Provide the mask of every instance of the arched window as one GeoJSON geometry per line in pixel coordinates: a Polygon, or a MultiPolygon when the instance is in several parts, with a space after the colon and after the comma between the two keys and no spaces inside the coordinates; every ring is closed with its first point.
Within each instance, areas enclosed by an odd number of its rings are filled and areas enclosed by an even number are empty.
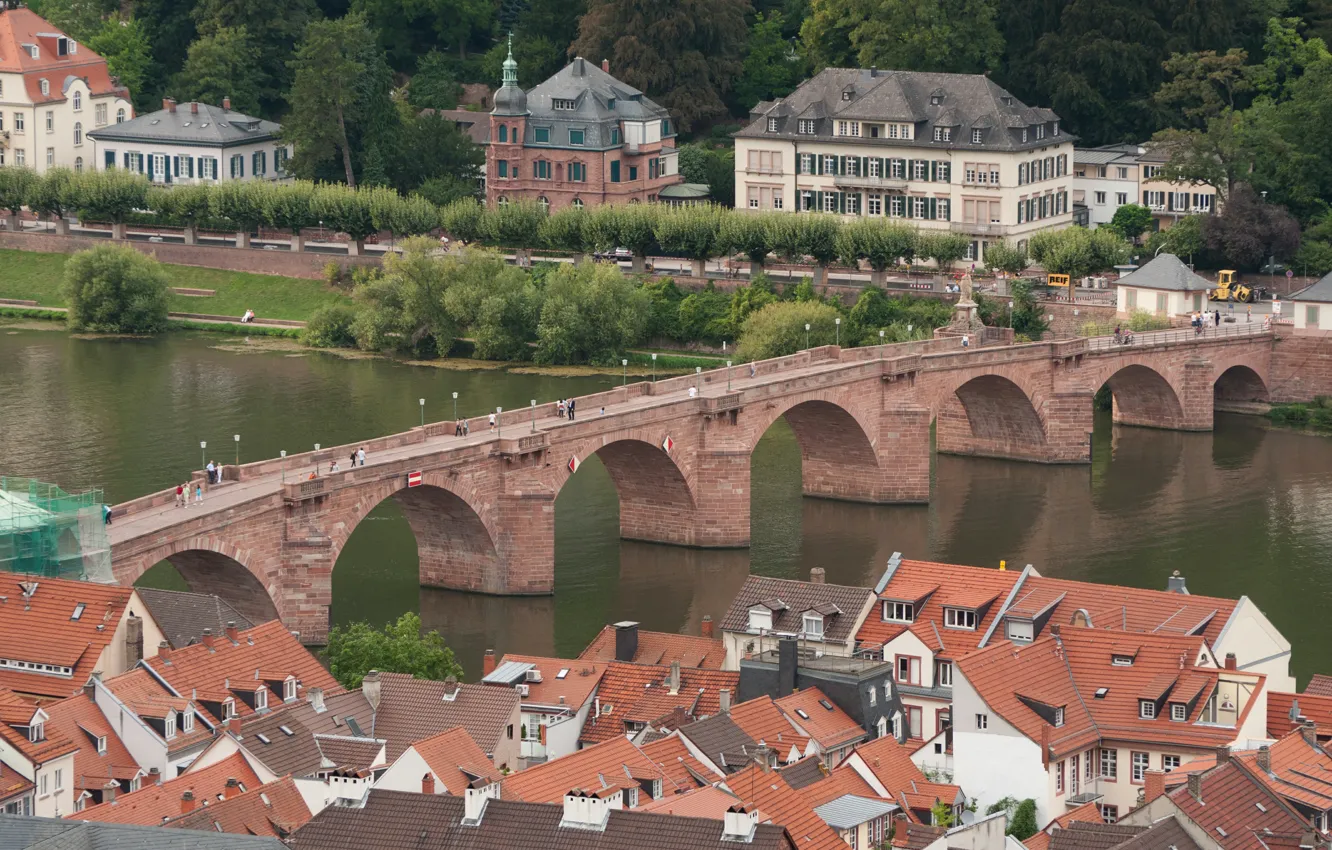
{"type": "Polygon", "coordinates": [[[74,125],[74,146],[81,146],[83,140],[82,127],[81,122],[76,122],[74,125]]]}
{"type": "Polygon", "coordinates": [[[631,198],[629,202],[631,204],[636,204],[640,203],[640,199],[636,198],[631,198]]]}
{"type": "Polygon", "coordinates": [[[574,198],[571,205],[575,208],[580,209],[584,208],[584,202],[579,198],[574,198]]]}
{"type": "Polygon", "coordinates": [[[124,123],[125,119],[125,112],[124,108],[118,108],[116,115],[116,124],[124,123]]]}
{"type": "Polygon", "coordinates": [[[74,111],[80,111],[82,107],[82,97],[81,92],[76,90],[73,95],[73,107],[74,111]]]}
{"type": "Polygon", "coordinates": [[[539,204],[542,206],[543,210],[549,211],[550,202],[546,196],[540,196],[538,199],[539,204]]]}
{"type": "Polygon", "coordinates": [[[76,173],[81,173],[83,169],[83,157],[76,157],[75,164],[75,169],[76,173]]]}
{"type": "Polygon", "coordinates": [[[515,125],[511,127],[511,139],[514,144],[517,144],[521,142],[521,136],[519,132],[519,128],[515,125]]]}
{"type": "Polygon", "coordinates": [[[499,130],[499,142],[504,143],[508,142],[508,134],[506,125],[500,125],[499,130]]]}
{"type": "Polygon", "coordinates": [[[497,205],[503,206],[508,204],[508,200],[505,196],[501,196],[497,198],[497,205]]]}

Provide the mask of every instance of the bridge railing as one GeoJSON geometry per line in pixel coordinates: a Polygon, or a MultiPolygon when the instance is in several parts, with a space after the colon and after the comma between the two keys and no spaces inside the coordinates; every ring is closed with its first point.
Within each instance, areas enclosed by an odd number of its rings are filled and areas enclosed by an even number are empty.
{"type": "Polygon", "coordinates": [[[1092,350],[1105,350],[1117,348],[1214,341],[1220,339],[1260,336],[1268,336],[1272,334],[1271,328],[1260,321],[1251,323],[1229,324],[1219,326],[1205,327],[1200,330],[1190,327],[1159,331],[1131,332],[1131,342],[1116,342],[1114,335],[1088,338],[1088,348],[1092,350]]]}

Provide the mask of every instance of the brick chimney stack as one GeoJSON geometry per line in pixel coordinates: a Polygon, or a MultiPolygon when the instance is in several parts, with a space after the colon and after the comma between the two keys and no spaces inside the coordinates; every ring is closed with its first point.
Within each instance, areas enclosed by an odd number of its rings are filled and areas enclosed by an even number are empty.
{"type": "Polygon", "coordinates": [[[422,776],[422,788],[421,792],[426,795],[435,795],[435,779],[432,773],[428,771],[422,776]]]}
{"type": "Polygon", "coordinates": [[[238,635],[239,633],[235,621],[227,621],[225,628],[226,638],[234,643],[239,643],[238,635]]]}
{"type": "Polygon", "coordinates": [[[609,73],[610,67],[608,59],[603,59],[601,65],[602,72],[609,73]]]}
{"type": "Polygon", "coordinates": [[[214,646],[214,638],[211,628],[204,628],[202,635],[201,642],[211,650],[214,646]]]}
{"type": "Polygon", "coordinates": [[[1164,771],[1158,770],[1149,770],[1145,772],[1144,803],[1147,805],[1159,797],[1164,795],[1165,791],[1164,771]]]}
{"type": "Polygon", "coordinates": [[[810,572],[810,582],[814,584],[826,584],[826,572],[824,568],[820,567],[813,567],[810,572]]]}
{"type": "Polygon", "coordinates": [[[103,788],[103,802],[115,804],[116,793],[119,788],[119,783],[114,779],[108,781],[103,788]]]}
{"type": "Polygon", "coordinates": [[[181,801],[181,814],[187,814],[195,809],[195,800],[193,792],[187,790],[182,794],[181,801]]]}
{"type": "Polygon", "coordinates": [[[1235,653],[1226,653],[1224,660],[1224,669],[1233,671],[1237,669],[1237,659],[1235,653]]]}
{"type": "Polygon", "coordinates": [[[497,663],[495,652],[493,649],[486,649],[483,658],[483,677],[490,674],[496,669],[497,663]]]}
{"type": "Polygon", "coordinates": [[[176,101],[171,98],[163,98],[162,107],[165,111],[175,113],[176,101]]]}
{"type": "Polygon", "coordinates": [[[1257,765],[1260,770],[1265,773],[1271,773],[1271,769],[1270,748],[1266,744],[1258,748],[1257,757],[1257,765]]]}
{"type": "Polygon", "coordinates": [[[231,799],[241,793],[239,782],[236,778],[228,778],[225,785],[224,794],[225,799],[231,799]]]}
{"type": "Polygon", "coordinates": [[[714,626],[713,621],[710,615],[704,615],[702,619],[701,628],[701,633],[702,637],[710,639],[714,638],[714,626]]]}
{"type": "Polygon", "coordinates": [[[231,102],[229,96],[224,96],[222,102],[222,106],[224,110],[231,110],[231,102]]]}
{"type": "Polygon", "coordinates": [[[1302,723],[1300,729],[1301,735],[1310,746],[1318,747],[1317,736],[1317,725],[1315,721],[1306,718],[1302,723]]]}
{"type": "Polygon", "coordinates": [[[190,102],[190,110],[191,114],[198,114],[198,102],[190,102]]]}

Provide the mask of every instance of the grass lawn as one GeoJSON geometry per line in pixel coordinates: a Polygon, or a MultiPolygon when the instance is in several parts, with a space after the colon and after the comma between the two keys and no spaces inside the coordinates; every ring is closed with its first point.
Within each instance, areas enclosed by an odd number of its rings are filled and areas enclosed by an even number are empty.
{"type": "MultiPolygon", "coordinates": [[[[248,308],[254,310],[258,318],[305,320],[318,308],[329,304],[352,302],[348,295],[334,290],[321,281],[163,264],[171,286],[176,287],[216,290],[212,297],[191,297],[169,294],[169,310],[175,312],[239,316],[248,308]]],[[[67,255],[0,250],[0,298],[34,300],[43,306],[67,306],[59,291],[67,255]]]]}

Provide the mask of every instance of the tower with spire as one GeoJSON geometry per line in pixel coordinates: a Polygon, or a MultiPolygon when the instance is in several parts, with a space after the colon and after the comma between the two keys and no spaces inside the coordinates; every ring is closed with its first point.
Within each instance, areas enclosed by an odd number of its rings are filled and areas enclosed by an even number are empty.
{"type": "Polygon", "coordinates": [[[512,33],[508,38],[508,54],[502,65],[502,85],[494,97],[492,115],[505,116],[524,116],[528,114],[526,95],[518,84],[518,66],[512,51],[512,33]]]}

